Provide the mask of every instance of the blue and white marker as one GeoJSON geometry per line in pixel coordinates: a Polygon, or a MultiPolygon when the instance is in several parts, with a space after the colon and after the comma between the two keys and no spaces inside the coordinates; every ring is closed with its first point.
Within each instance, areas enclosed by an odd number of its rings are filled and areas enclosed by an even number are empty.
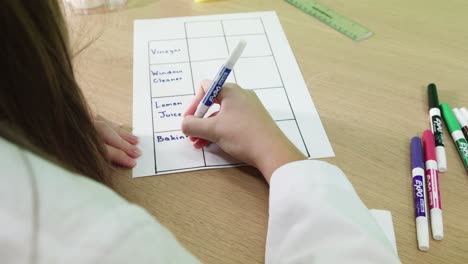
{"type": "Polygon", "coordinates": [[[213,82],[200,103],[197,107],[196,111],[194,115],[197,117],[202,118],[206,113],[213,103],[217,95],[220,91],[225,82],[237,61],[240,57],[246,45],[246,41],[240,40],[237,45],[231,53],[213,80],[213,82]]]}

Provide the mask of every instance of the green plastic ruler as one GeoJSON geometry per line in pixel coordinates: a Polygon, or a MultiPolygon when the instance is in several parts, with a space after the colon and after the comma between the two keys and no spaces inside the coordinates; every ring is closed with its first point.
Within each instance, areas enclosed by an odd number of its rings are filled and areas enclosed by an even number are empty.
{"type": "Polygon", "coordinates": [[[365,39],[371,36],[372,32],[365,27],[337,13],[323,4],[321,4],[314,0],[285,0],[295,6],[306,13],[314,17],[350,38],[355,41],[360,41],[365,39]]]}

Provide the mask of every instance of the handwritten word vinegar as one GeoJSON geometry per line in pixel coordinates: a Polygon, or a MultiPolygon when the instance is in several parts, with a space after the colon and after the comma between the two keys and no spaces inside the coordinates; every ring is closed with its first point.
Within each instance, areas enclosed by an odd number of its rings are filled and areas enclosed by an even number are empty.
{"type": "Polygon", "coordinates": [[[154,49],[150,49],[150,50],[153,55],[162,54],[175,55],[173,54],[181,52],[181,49],[170,49],[162,50],[154,49]]]}

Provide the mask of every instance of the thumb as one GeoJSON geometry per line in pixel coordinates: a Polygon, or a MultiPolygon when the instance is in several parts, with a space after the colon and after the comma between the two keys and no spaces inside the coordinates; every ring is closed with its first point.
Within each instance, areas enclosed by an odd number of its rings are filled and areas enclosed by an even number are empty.
{"type": "Polygon", "coordinates": [[[212,142],[216,142],[216,138],[214,129],[215,125],[214,126],[215,118],[199,118],[192,116],[187,116],[183,119],[182,126],[182,131],[185,135],[189,136],[194,137],[205,139],[212,142]]]}

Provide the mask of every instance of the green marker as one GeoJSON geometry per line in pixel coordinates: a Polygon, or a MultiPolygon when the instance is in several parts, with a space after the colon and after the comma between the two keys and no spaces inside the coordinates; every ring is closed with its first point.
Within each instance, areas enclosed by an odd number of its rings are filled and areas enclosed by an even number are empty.
{"type": "Polygon", "coordinates": [[[468,143],[463,134],[461,128],[450,107],[445,103],[440,105],[445,122],[452,137],[458,149],[458,151],[464,164],[465,168],[468,173],[468,143]]]}

